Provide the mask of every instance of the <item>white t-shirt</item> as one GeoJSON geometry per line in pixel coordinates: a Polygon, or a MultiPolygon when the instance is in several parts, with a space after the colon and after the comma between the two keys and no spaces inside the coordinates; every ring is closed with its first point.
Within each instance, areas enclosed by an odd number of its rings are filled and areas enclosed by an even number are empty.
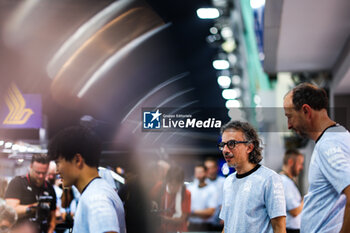
{"type": "Polygon", "coordinates": [[[301,232],[306,233],[314,233],[318,232],[327,233],[339,232],[342,226],[346,200],[345,195],[341,194],[344,189],[350,185],[350,134],[344,127],[337,125],[326,130],[316,143],[311,159],[308,176],[310,185],[308,192],[304,200],[304,205],[301,217],[301,232]]]}
{"type": "Polygon", "coordinates": [[[112,231],[120,233],[126,233],[124,209],[121,201],[116,191],[104,180],[100,178],[93,179],[81,194],[78,205],[74,220],[73,233],[100,233],[112,231]]]}
{"type": "MultiPolygon", "coordinates": [[[[209,208],[216,208],[217,206],[217,191],[216,191],[214,186],[210,185],[207,185],[203,187],[199,188],[198,186],[198,182],[193,182],[195,183],[191,184],[187,187],[188,189],[191,193],[191,211],[201,210],[209,208]]],[[[197,223],[206,223],[210,222],[210,219],[203,219],[199,217],[190,217],[188,222],[197,223]]]]}
{"type": "Polygon", "coordinates": [[[222,205],[222,209],[219,217],[224,220],[224,229],[225,233],[240,233],[244,232],[265,233],[273,233],[273,230],[270,219],[282,216],[286,216],[286,207],[282,181],[280,176],[275,172],[263,166],[257,167],[257,169],[250,172],[245,176],[237,179],[236,172],[227,177],[224,184],[224,196],[222,205]]]}
{"type": "Polygon", "coordinates": [[[215,180],[212,180],[208,178],[206,179],[206,183],[210,185],[214,186],[217,193],[217,204],[215,212],[213,216],[208,220],[211,224],[216,225],[220,225],[220,220],[219,216],[221,209],[222,202],[223,196],[223,186],[225,179],[225,178],[221,176],[217,176],[215,180]]]}
{"type": "Polygon", "coordinates": [[[287,176],[283,174],[281,176],[283,184],[285,197],[286,201],[286,209],[287,213],[286,222],[286,228],[291,229],[300,229],[301,218],[301,214],[298,215],[294,217],[288,212],[300,206],[302,199],[299,191],[295,183],[287,176]]]}

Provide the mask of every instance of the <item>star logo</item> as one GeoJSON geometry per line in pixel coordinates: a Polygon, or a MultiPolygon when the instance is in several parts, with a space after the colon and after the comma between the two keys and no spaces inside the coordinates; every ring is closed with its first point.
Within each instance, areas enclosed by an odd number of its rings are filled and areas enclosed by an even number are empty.
{"type": "Polygon", "coordinates": [[[143,128],[146,129],[160,129],[161,127],[161,117],[162,113],[159,112],[159,108],[158,110],[154,112],[155,111],[147,111],[143,112],[143,128]]]}
{"type": "Polygon", "coordinates": [[[152,123],[156,118],[158,122],[159,120],[159,116],[163,115],[161,114],[163,113],[159,113],[159,108],[155,113],[151,113],[151,114],[153,117],[151,121],[152,123]]]}

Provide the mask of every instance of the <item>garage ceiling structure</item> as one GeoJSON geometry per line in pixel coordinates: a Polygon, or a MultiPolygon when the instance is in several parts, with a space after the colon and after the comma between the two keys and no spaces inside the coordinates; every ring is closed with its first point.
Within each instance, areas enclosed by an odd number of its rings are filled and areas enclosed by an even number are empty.
{"type": "Polygon", "coordinates": [[[330,71],[333,77],[332,88],[335,94],[350,94],[350,40],[350,1],[346,0],[338,0],[334,1],[324,0],[267,0],[265,5],[264,44],[265,59],[264,64],[265,71],[269,73],[274,73],[283,71],[290,72],[311,72],[330,71]]]}
{"type": "MultiPolygon", "coordinates": [[[[176,110],[188,107],[201,107],[205,114],[209,114],[217,119],[228,120],[227,112],[211,61],[216,52],[216,48],[211,48],[205,40],[213,23],[209,20],[199,20],[196,15],[196,8],[210,5],[211,1],[177,1],[170,4],[155,0],[144,1],[136,0],[71,0],[49,1],[40,0],[16,1],[0,0],[0,50],[1,92],[6,94],[6,87],[14,81],[22,93],[27,94],[34,93],[42,95],[43,103],[44,126],[47,130],[48,140],[61,128],[78,123],[84,115],[93,116],[92,121],[86,124],[92,124],[102,137],[107,149],[114,157],[115,148],[108,148],[109,143],[129,147],[137,145],[153,148],[169,147],[169,151],[182,151],[178,153],[217,153],[216,145],[218,138],[218,130],[214,134],[173,132],[160,134],[145,133],[141,132],[141,107],[172,107],[176,110]],[[218,107],[215,112],[210,107],[218,107]]],[[[6,135],[15,140],[26,139],[39,140],[38,132],[33,132],[38,136],[21,131],[0,129],[0,136],[6,135]]]]}

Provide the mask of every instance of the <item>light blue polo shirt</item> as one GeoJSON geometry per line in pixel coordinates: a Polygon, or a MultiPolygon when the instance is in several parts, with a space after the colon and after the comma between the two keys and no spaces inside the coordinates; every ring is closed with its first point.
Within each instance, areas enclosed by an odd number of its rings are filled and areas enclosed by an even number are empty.
{"type": "Polygon", "coordinates": [[[302,199],[299,191],[295,183],[287,176],[283,174],[281,176],[284,188],[284,192],[286,201],[286,209],[287,213],[286,222],[286,228],[291,229],[300,229],[301,219],[301,214],[300,214],[294,217],[288,212],[300,206],[302,199]]]}
{"type": "Polygon", "coordinates": [[[126,233],[125,222],[125,218],[123,204],[117,193],[106,181],[101,178],[98,178],[91,181],[84,191],[81,194],[74,219],[73,233],[102,233],[112,231],[120,233],[126,233]]]}
{"type": "Polygon", "coordinates": [[[334,233],[338,233],[342,226],[346,200],[345,196],[342,192],[350,183],[350,134],[344,127],[337,125],[326,130],[316,143],[311,159],[308,176],[310,185],[308,192],[304,200],[304,206],[301,218],[301,232],[306,233],[334,233]]]}
{"type": "Polygon", "coordinates": [[[222,209],[219,217],[224,220],[224,229],[225,233],[240,233],[244,232],[265,233],[273,233],[272,225],[270,220],[277,217],[286,216],[286,207],[282,181],[280,175],[265,166],[260,166],[257,170],[247,176],[240,178],[236,177],[236,172],[227,177],[224,184],[224,196],[222,205],[222,209]]]}

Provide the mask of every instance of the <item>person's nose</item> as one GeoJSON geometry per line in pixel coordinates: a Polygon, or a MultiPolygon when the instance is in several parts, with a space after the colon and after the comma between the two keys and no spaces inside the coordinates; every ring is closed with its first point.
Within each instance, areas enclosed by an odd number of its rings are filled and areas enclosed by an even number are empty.
{"type": "Polygon", "coordinates": [[[224,156],[229,153],[230,153],[230,149],[228,147],[226,143],[223,148],[222,153],[224,156]]]}

